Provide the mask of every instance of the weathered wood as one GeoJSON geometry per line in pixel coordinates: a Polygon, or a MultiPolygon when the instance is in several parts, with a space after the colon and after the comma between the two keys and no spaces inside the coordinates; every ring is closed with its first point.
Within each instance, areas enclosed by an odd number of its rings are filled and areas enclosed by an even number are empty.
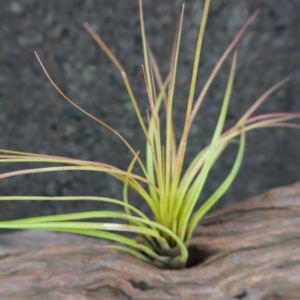
{"type": "Polygon", "coordinates": [[[184,270],[161,270],[140,261],[126,254],[103,248],[104,241],[75,235],[49,232],[25,231],[0,235],[0,299],[21,299],[36,300],[41,299],[64,300],[137,299],[179,299],[232,300],[236,299],[259,300],[300,299],[300,183],[291,186],[272,190],[262,195],[239,204],[222,210],[205,218],[198,227],[192,241],[194,258],[201,261],[198,265],[184,270]]]}

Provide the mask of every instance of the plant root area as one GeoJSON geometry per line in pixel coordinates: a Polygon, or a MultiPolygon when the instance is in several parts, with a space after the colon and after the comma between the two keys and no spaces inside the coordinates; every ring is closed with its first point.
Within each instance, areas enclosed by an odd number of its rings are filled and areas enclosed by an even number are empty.
{"type": "Polygon", "coordinates": [[[152,299],[164,299],[233,300],[237,299],[250,300],[261,300],[300,299],[300,182],[291,186],[275,189],[249,200],[219,211],[204,218],[197,228],[189,250],[191,255],[188,268],[181,270],[162,270],[142,262],[127,254],[107,249],[103,247],[107,242],[91,238],[69,234],[38,231],[21,231],[0,235],[0,299],[49,300],[152,299]]]}

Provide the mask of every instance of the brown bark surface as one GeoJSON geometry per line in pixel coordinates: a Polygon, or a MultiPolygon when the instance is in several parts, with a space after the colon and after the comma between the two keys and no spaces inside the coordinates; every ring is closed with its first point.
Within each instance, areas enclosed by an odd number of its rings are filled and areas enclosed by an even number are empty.
{"type": "Polygon", "coordinates": [[[41,299],[64,300],[135,299],[179,299],[232,300],[236,299],[257,300],[300,299],[300,183],[290,186],[272,190],[264,194],[206,217],[197,228],[193,238],[191,252],[193,256],[200,264],[184,270],[161,270],[140,261],[126,254],[102,248],[105,242],[100,240],[68,234],[31,231],[16,232],[0,235],[0,299],[24,299],[36,300],[41,299]]]}

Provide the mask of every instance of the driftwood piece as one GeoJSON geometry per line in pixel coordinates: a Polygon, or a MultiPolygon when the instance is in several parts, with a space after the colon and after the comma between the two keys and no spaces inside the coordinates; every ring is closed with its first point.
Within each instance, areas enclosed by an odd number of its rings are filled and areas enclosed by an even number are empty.
{"type": "Polygon", "coordinates": [[[195,233],[190,251],[193,260],[189,264],[199,264],[184,270],[161,270],[140,261],[126,254],[103,248],[104,241],[70,234],[33,231],[14,232],[0,236],[0,299],[61,300],[140,299],[178,299],[233,300],[237,299],[250,300],[259,300],[300,299],[300,182],[291,186],[275,189],[255,198],[222,210],[203,219],[195,233]]]}

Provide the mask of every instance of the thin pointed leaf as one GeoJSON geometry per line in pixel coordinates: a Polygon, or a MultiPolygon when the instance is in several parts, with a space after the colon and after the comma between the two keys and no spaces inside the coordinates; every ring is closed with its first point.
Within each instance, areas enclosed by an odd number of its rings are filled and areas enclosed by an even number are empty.
{"type": "Polygon", "coordinates": [[[196,212],[193,216],[188,226],[187,231],[186,243],[188,244],[195,227],[203,216],[207,213],[216,202],[221,198],[231,185],[235,178],[237,174],[241,164],[243,157],[245,146],[245,133],[243,129],[242,128],[240,144],[238,154],[232,169],[230,173],[220,186],[213,194],[196,212]]]}
{"type": "MultiPolygon", "coordinates": [[[[0,222],[0,224],[12,224],[10,223],[17,224],[32,224],[50,222],[67,221],[74,220],[72,221],[84,219],[105,218],[111,218],[122,219],[131,221],[132,220],[127,218],[129,217],[120,212],[108,211],[93,211],[91,212],[86,212],[76,213],[66,214],[56,215],[37,217],[28,218],[9,221],[0,222]]],[[[144,215],[142,219],[149,220],[147,217],[146,219],[144,215]]],[[[157,229],[153,229],[154,231],[157,229]]],[[[141,224],[141,222],[138,223],[141,224]]]]}
{"type": "MultiPolygon", "coordinates": [[[[119,133],[109,126],[103,122],[87,112],[77,105],[64,94],[58,87],[54,82],[48,73],[42,62],[36,52],[34,52],[44,72],[48,78],[51,83],[55,88],[65,99],[79,110],[88,116],[107,128],[119,137],[125,144],[134,155],[136,155],[136,153],[130,145],[119,133]]],[[[140,165],[143,171],[145,176],[147,177],[147,173],[144,166],[141,161],[141,160],[138,159],[140,165]]]]}
{"type": "MultiPolygon", "coordinates": [[[[38,230],[55,231],[62,232],[66,232],[84,235],[96,237],[109,240],[116,242],[125,244],[140,250],[147,254],[150,257],[157,260],[162,262],[162,263],[166,262],[166,258],[165,257],[161,257],[154,252],[153,250],[148,247],[144,245],[138,244],[135,240],[113,233],[104,231],[89,229],[85,229],[63,228],[58,228],[58,227],[54,229],[49,228],[45,228],[40,227],[35,229],[38,230]]],[[[103,247],[108,247],[105,245],[103,245],[103,247]]]]}
{"type": "MultiPolygon", "coordinates": [[[[199,31],[197,44],[194,62],[192,77],[190,90],[184,127],[184,130],[178,150],[176,165],[172,181],[170,195],[170,200],[175,198],[178,185],[181,173],[186,147],[187,140],[189,127],[190,117],[193,101],[194,95],[197,76],[203,39],[204,31],[206,24],[210,2],[210,0],[205,0],[205,3],[201,23],[199,31]]],[[[171,207],[172,211],[174,210],[174,207],[171,207]]]]}
{"type": "Polygon", "coordinates": [[[122,175],[123,180],[125,180],[125,176],[128,176],[130,178],[134,178],[153,186],[151,182],[150,182],[146,179],[137,175],[130,173],[117,169],[112,169],[104,167],[88,166],[61,166],[59,167],[52,167],[40,168],[28,169],[10,172],[0,174],[0,179],[15,176],[27,174],[39,173],[46,172],[67,171],[77,170],[86,171],[95,171],[102,172],[110,174],[115,174],[122,175]]]}
{"type": "MultiPolygon", "coordinates": [[[[46,222],[34,224],[30,223],[10,223],[0,222],[0,228],[23,229],[32,229],[47,228],[55,230],[55,228],[86,229],[91,229],[107,231],[119,231],[139,233],[159,238],[159,234],[155,231],[149,228],[132,225],[128,225],[116,223],[105,223],[83,222],[46,222]]],[[[119,213],[114,213],[117,214],[119,213]]]]}
{"type": "MultiPolygon", "coordinates": [[[[198,159],[197,160],[197,164],[192,165],[192,164],[189,166],[181,180],[177,191],[176,198],[177,206],[181,204],[186,194],[194,179],[201,169],[201,168],[205,162],[207,155],[209,152],[209,146],[203,149],[194,160],[198,159]]],[[[218,143],[218,147],[217,147],[211,164],[212,166],[226,148],[231,141],[232,140],[229,140],[220,145],[218,143]]],[[[173,216],[174,220],[177,217],[173,216]]],[[[177,211],[174,208],[175,212],[177,211]]]]}
{"type": "MultiPolygon", "coordinates": [[[[118,61],[110,50],[105,44],[100,37],[92,28],[88,23],[84,23],[83,25],[85,28],[90,34],[102,49],[108,56],[112,61],[118,69],[120,72],[126,87],[127,91],[135,109],[138,118],[147,140],[150,146],[153,158],[156,171],[157,175],[159,173],[158,167],[155,160],[155,150],[151,141],[149,137],[147,129],[145,125],[139,109],[130,84],[126,73],[118,61]]],[[[144,167],[143,170],[146,177],[148,176],[146,171],[144,167]]],[[[159,180],[158,184],[161,185],[163,181],[159,180]]]]}
{"type": "MultiPolygon", "coordinates": [[[[128,197],[128,187],[129,179],[127,176],[124,181],[123,195],[123,199],[124,203],[129,204],[128,197]]],[[[130,173],[131,173],[132,170],[136,161],[137,157],[136,155],[132,160],[128,168],[127,172],[130,173]]],[[[127,215],[131,215],[131,213],[129,207],[127,205],[125,206],[124,207],[125,212],[127,215]]],[[[139,154],[138,152],[137,155],[139,154]]]]}
{"type": "Polygon", "coordinates": [[[149,67],[149,63],[147,49],[146,37],[145,30],[143,13],[142,0],[139,0],[139,10],[141,29],[142,42],[143,46],[143,50],[144,62],[146,70],[146,82],[148,83],[150,98],[152,99],[154,98],[153,91],[151,83],[150,71],[149,67]]]}
{"type": "Polygon", "coordinates": [[[264,93],[248,110],[240,119],[237,123],[237,126],[242,126],[242,125],[255,111],[272,93],[278,89],[287,82],[291,80],[291,79],[290,75],[279,82],[264,93]]]}
{"type": "Polygon", "coordinates": [[[219,71],[224,62],[236,45],[247,29],[257,16],[260,12],[260,10],[256,10],[254,14],[250,16],[250,17],[235,37],[222,56],[219,60],[213,71],[210,76],[203,88],[196,102],[191,115],[190,118],[190,122],[189,126],[191,126],[196,115],[208,90],[215,77],[219,71]]]}
{"type": "MultiPolygon", "coordinates": [[[[170,195],[170,186],[172,178],[171,177],[173,157],[174,150],[172,149],[174,137],[173,134],[172,109],[176,78],[177,72],[177,68],[179,52],[181,37],[183,20],[184,10],[185,5],[183,3],[182,8],[181,15],[179,23],[178,28],[177,40],[175,40],[176,44],[173,62],[171,64],[169,93],[168,97],[166,117],[167,118],[166,131],[166,144],[165,167],[165,190],[163,195],[163,199],[161,201],[161,212],[166,215],[170,209],[171,203],[172,195],[170,195]]],[[[167,224],[170,224],[171,220],[167,220],[169,218],[166,218],[167,224]]]]}
{"type": "Polygon", "coordinates": [[[209,172],[214,155],[215,149],[216,151],[218,141],[219,141],[224,124],[230,99],[234,78],[237,56],[237,52],[235,52],[233,58],[231,67],[230,74],[220,115],[215,132],[213,136],[210,148],[207,158],[200,173],[193,184],[189,190],[187,194],[181,210],[179,223],[178,228],[178,233],[182,241],[185,235],[187,223],[194,208],[196,202],[201,192],[209,172]]]}
{"type": "MultiPolygon", "coordinates": [[[[154,171],[153,159],[150,147],[148,143],[146,145],[146,165],[149,178],[153,185],[157,184],[156,183],[154,171]]],[[[163,97],[164,94],[168,84],[168,79],[167,79],[164,84],[158,96],[155,109],[158,115],[160,109],[163,97]]],[[[150,139],[154,142],[154,129],[153,118],[151,118],[149,128],[148,130],[150,139]]],[[[149,185],[149,190],[151,197],[157,201],[158,201],[157,193],[153,188],[153,187],[149,185]]],[[[161,155],[161,151],[158,151],[158,155],[161,155]]],[[[160,130],[159,126],[158,125],[158,130],[160,130]]]]}
{"type": "Polygon", "coordinates": [[[97,201],[110,203],[120,205],[124,207],[127,207],[141,217],[142,218],[147,219],[149,218],[145,215],[139,210],[133,206],[129,204],[123,202],[119,200],[108,198],[103,197],[81,196],[66,196],[58,197],[36,196],[0,196],[0,201],[81,201],[85,200],[86,201],[97,201]]]}

